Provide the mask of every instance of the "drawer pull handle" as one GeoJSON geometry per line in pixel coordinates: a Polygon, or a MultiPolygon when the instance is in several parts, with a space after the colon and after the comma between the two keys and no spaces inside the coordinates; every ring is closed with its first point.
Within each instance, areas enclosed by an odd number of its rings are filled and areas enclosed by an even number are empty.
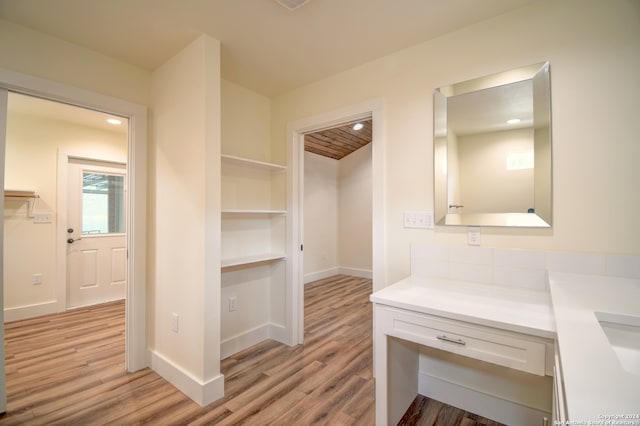
{"type": "Polygon", "coordinates": [[[436,336],[438,340],[444,341],[457,344],[462,346],[466,345],[466,342],[461,339],[457,339],[451,338],[445,335],[438,335],[440,336],[436,336]]]}

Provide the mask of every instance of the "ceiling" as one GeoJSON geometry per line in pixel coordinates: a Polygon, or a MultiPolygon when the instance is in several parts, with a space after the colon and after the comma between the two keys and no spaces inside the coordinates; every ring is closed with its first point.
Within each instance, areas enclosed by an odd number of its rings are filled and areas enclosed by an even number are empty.
{"type": "Polygon", "coordinates": [[[128,132],[128,123],[126,118],[119,117],[97,111],[31,96],[9,92],[8,103],[8,109],[10,114],[17,114],[43,117],[53,120],[67,122],[88,127],[124,134],[128,132]],[[121,121],[121,125],[114,125],[107,122],[108,118],[115,118],[121,121]]]}
{"type": "Polygon", "coordinates": [[[312,0],[292,11],[271,0],[0,0],[0,18],[93,50],[151,71],[157,68],[203,32],[221,41],[221,65],[223,78],[270,97],[274,96],[410,46],[520,7],[535,0],[312,0]]]}
{"type": "Polygon", "coordinates": [[[320,155],[334,159],[339,160],[356,150],[366,145],[372,141],[372,119],[367,119],[348,123],[334,128],[306,134],[304,139],[305,151],[320,155]],[[364,126],[358,130],[354,130],[353,125],[356,123],[360,123],[364,126]]]}

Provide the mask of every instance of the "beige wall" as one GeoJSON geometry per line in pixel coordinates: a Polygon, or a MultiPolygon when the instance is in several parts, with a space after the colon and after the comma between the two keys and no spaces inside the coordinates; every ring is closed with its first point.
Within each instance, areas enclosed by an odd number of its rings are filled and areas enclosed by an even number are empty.
{"type": "Polygon", "coordinates": [[[631,1],[566,0],[539,2],[410,48],[306,86],[274,99],[272,106],[272,135],[274,158],[285,158],[285,123],[371,99],[383,98],[385,103],[385,186],[386,284],[409,275],[409,247],[412,242],[433,242],[452,245],[466,245],[466,229],[402,230],[402,211],[409,208],[431,210],[433,206],[432,130],[433,104],[432,92],[437,87],[549,59],[551,65],[554,160],[554,226],[551,230],[483,228],[482,244],[486,246],[636,254],[640,253],[640,222],[636,219],[640,206],[640,193],[633,188],[640,179],[640,169],[634,163],[640,156],[640,146],[637,142],[640,123],[634,116],[639,109],[640,95],[637,77],[640,73],[640,26],[637,6],[631,1]]]}
{"type": "Polygon", "coordinates": [[[150,72],[90,50],[0,19],[0,68],[8,69],[108,95],[144,105],[148,104],[150,84],[150,72]]]}
{"type": "Polygon", "coordinates": [[[339,263],[340,267],[354,270],[353,273],[362,272],[366,274],[372,272],[372,145],[368,144],[343,158],[339,162],[339,186],[338,247],[339,263]]]}
{"type": "Polygon", "coordinates": [[[369,275],[372,270],[372,222],[371,199],[372,192],[371,175],[371,143],[339,160],[334,160],[305,151],[304,200],[304,268],[305,282],[320,277],[325,273],[337,272],[369,275]]]}
{"type": "Polygon", "coordinates": [[[304,152],[304,159],[304,273],[305,277],[314,276],[323,271],[332,271],[339,267],[338,254],[338,205],[339,183],[339,161],[308,152],[304,152]]]}
{"type": "Polygon", "coordinates": [[[152,96],[153,120],[151,136],[154,142],[150,148],[150,210],[154,212],[149,224],[151,245],[149,263],[152,270],[151,293],[151,341],[154,365],[178,387],[198,402],[206,404],[211,396],[207,391],[209,384],[215,384],[220,375],[219,363],[220,355],[220,193],[220,108],[219,41],[203,35],[154,72],[152,78],[152,96]],[[179,332],[171,331],[172,313],[179,316],[179,332]]]}
{"type": "Polygon", "coordinates": [[[44,312],[48,309],[44,305],[56,303],[56,268],[56,220],[67,220],[57,216],[57,171],[59,150],[70,152],[100,155],[104,158],[127,160],[127,133],[101,130],[63,121],[13,112],[10,94],[5,163],[5,188],[33,190],[41,197],[36,201],[34,213],[52,213],[53,223],[36,224],[28,215],[28,201],[6,199],[4,213],[5,238],[4,275],[5,308],[17,311],[21,308],[35,309],[37,305],[43,305],[44,312]],[[32,276],[37,273],[42,274],[42,284],[32,285],[32,276]]]}

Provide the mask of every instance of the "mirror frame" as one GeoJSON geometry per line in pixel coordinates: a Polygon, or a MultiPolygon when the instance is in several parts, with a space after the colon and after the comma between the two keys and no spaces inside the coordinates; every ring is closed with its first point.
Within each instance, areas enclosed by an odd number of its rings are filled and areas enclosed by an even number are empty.
{"type": "Polygon", "coordinates": [[[434,145],[434,222],[438,225],[514,227],[548,228],[552,225],[552,147],[550,70],[549,61],[531,65],[439,88],[434,91],[434,114],[433,118],[434,132],[434,145]],[[448,149],[447,100],[452,96],[500,86],[530,79],[533,83],[534,139],[534,203],[535,213],[516,212],[512,213],[485,212],[481,213],[450,213],[448,194],[449,177],[447,173],[448,149]]]}

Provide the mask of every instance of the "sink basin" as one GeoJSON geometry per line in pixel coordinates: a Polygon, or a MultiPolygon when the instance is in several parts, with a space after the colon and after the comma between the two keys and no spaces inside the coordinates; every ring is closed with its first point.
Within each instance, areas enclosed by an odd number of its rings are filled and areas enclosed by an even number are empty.
{"type": "Polygon", "coordinates": [[[617,356],[623,368],[628,372],[640,376],[640,317],[600,312],[595,312],[596,317],[610,344],[617,356]]]}

